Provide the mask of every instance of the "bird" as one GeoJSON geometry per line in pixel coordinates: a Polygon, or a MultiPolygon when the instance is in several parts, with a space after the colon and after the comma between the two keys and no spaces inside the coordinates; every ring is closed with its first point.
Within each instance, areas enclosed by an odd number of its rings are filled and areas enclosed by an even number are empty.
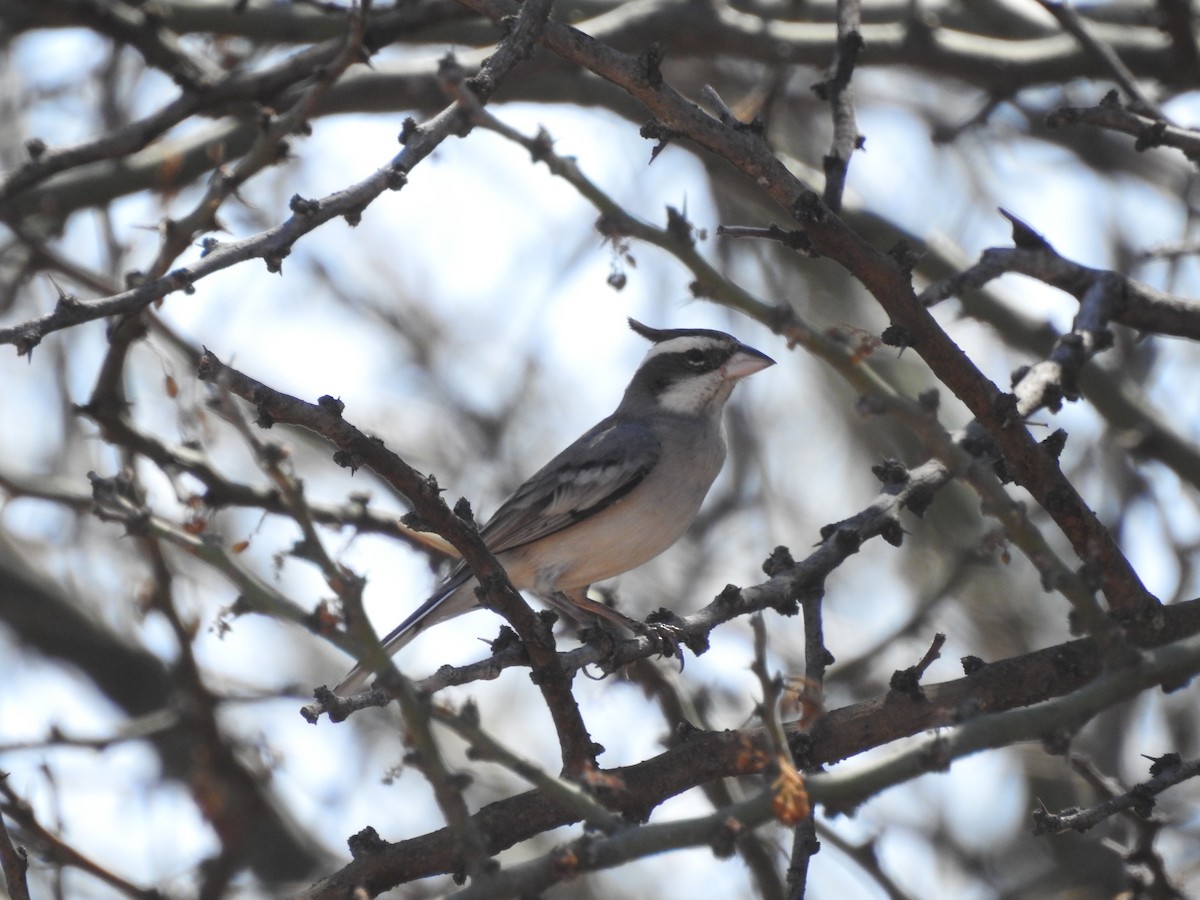
{"type": "MultiPolygon", "coordinates": [[[[776,363],[769,356],[720,331],[704,329],[658,329],[629,318],[630,328],[653,344],[632,377],[616,409],[542,467],[505,500],[480,530],[481,539],[503,567],[515,589],[531,592],[557,610],[585,623],[597,616],[637,630],[641,624],[586,596],[590,585],[630,571],[652,559],[674,544],[690,526],[727,456],[721,414],[737,382],[776,363]]],[[[475,592],[478,583],[469,568],[461,561],[436,591],[382,640],[383,649],[393,655],[424,630],[481,606],[475,592]]],[[[359,663],[333,690],[343,698],[358,691],[373,672],[359,663]]]]}

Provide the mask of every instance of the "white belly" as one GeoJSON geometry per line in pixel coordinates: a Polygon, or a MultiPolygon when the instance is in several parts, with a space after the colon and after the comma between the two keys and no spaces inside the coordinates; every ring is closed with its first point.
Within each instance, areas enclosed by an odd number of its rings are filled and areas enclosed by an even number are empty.
{"type": "Polygon", "coordinates": [[[643,564],[663,552],[678,540],[690,525],[719,469],[723,456],[722,452],[711,464],[692,468],[694,477],[685,483],[667,483],[653,476],[628,495],[594,516],[567,528],[561,533],[502,554],[501,560],[515,585],[544,593],[555,590],[567,592],[616,576],[643,564]]]}

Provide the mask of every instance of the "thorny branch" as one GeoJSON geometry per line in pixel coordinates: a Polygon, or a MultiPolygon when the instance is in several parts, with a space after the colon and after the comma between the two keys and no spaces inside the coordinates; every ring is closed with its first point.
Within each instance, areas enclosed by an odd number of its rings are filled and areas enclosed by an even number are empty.
{"type": "MultiPolygon", "coordinates": [[[[503,615],[520,636],[534,668],[534,674],[556,724],[562,750],[564,769],[577,772],[595,758],[596,749],[591,741],[570,688],[570,677],[561,669],[554,653],[554,640],[548,628],[530,609],[508,582],[507,576],[483,543],[473,524],[456,516],[441,498],[436,480],[420,475],[376,439],[367,436],[341,417],[341,404],[328,397],[313,405],[274,390],[221,363],[211,352],[201,358],[199,377],[255,404],[259,425],[268,426],[278,422],[301,426],[324,436],[339,448],[334,461],[353,470],[367,465],[411,502],[414,510],[427,526],[454,544],[487,592],[487,603],[503,615]]],[[[377,648],[369,658],[377,665],[384,663],[377,648]]]]}
{"type": "MultiPolygon", "coordinates": [[[[541,40],[548,49],[618,85],[649,108],[660,130],[682,136],[730,163],[760,184],[772,199],[801,223],[815,250],[841,264],[861,281],[891,318],[898,341],[919,353],[934,373],[971,410],[1008,463],[1013,480],[1028,490],[1064,532],[1083,564],[1100,568],[1100,588],[1112,609],[1131,615],[1148,614],[1158,601],[1149,594],[1114,539],[1057,465],[1013,413],[1011,397],[986,378],[917,300],[906,271],[895,259],[877,251],[830,213],[811,189],[799,182],[759,136],[726,125],[703,112],[667,84],[646,77],[640,61],[555,22],[549,22],[541,40]]],[[[469,6],[497,19],[516,10],[508,0],[465,0],[469,6]]]]}
{"type": "MultiPolygon", "coordinates": [[[[106,316],[140,317],[148,304],[243,260],[260,257],[276,272],[297,240],[338,215],[352,222],[446,138],[481,124],[522,143],[598,206],[608,238],[640,238],[674,253],[697,277],[692,292],[743,310],[830,361],[863,396],[862,411],[895,416],[920,438],[931,459],[912,469],[891,459],[876,468],[884,490],[856,516],[827,526],[815,551],[798,563],[781,547],[767,563],[764,583],[727,592],[680,623],[688,646],[702,654],[716,625],[764,608],[805,612],[809,675],[820,685],[829,655],[822,638],[821,599],[828,575],[873,536],[902,542],[901,509],[921,514],[935,493],[958,477],[971,484],[1050,587],[1069,598],[1091,638],[973,669],[966,679],[889,694],[786,729],[789,749],[806,770],[932,726],[958,728],[867,772],[817,776],[813,796],[831,808],[849,808],[876,791],[977,748],[1011,743],[1014,734],[1044,736],[1048,722],[1082,722],[1113,698],[1148,685],[1174,686],[1195,672],[1196,604],[1157,608],[1112,538],[1056,465],[1066,433],[1035,443],[1024,423],[1030,414],[1079,396],[1084,366],[1111,342],[1110,323],[1195,339],[1200,335],[1196,305],[1117,275],[1073,264],[1017,222],[1015,248],[989,251],[976,265],[915,295],[906,253],[879,254],[839,220],[846,161],[859,140],[847,88],[864,38],[886,60],[897,45],[851,0],[837,2],[838,52],[828,84],[840,170],[827,173],[823,204],[770,150],[758,127],[740,122],[711,88],[706,94],[714,119],[676,92],[660,72],[661,50],[629,56],[611,48],[641,27],[678,29],[675,50],[697,45],[745,54],[769,36],[778,67],[830,49],[791,21],[766,19],[719,4],[691,4],[695,17],[680,23],[676,3],[639,3],[605,12],[589,35],[548,20],[550,2],[468,1],[507,29],[507,37],[475,76],[445,65],[442,82],[455,101],[424,125],[405,124],[405,149],[366,181],[318,199],[293,198],[291,219],[243,241],[209,242],[200,261],[166,272],[194,235],[217,227],[216,210],[312,114],[343,67],[396,34],[407,11],[361,12],[350,39],[308,48],[259,73],[225,76],[163,25],[189,15],[188,3],[111,10],[88,1],[46,4],[48,17],[67,15],[136,48],[145,60],[174,77],[182,96],[150,116],[76,148],[28,147],[33,158],[0,184],[0,218],[20,219],[33,190],[60,173],[142,147],[199,111],[229,110],[245,119],[275,104],[259,143],[238,165],[218,170],[192,214],[164,226],[161,250],[144,284],[85,303],[65,294],[49,316],[0,329],[0,339],[28,355],[46,334],[106,316]],[[524,139],[482,107],[536,42],[638,97],[654,118],[645,132],[661,141],[694,142],[748,175],[802,227],[768,234],[804,255],[832,257],[865,284],[892,319],[887,342],[914,349],[978,418],[952,434],[938,423],[936,397],[910,401],[885,384],[860,352],[726,280],[696,251],[690,223],[672,209],[666,229],[633,218],[554,151],[547,135],[524,139]],[[1022,272],[1068,291],[1080,302],[1074,325],[1043,358],[1016,374],[1011,395],[990,383],[954,345],[924,307],[1009,272],[1022,272]],[[1066,565],[999,482],[1012,477],[1028,488],[1074,546],[1080,567],[1066,565]],[[1109,623],[1093,597],[1099,586],[1138,652],[1120,657],[1105,652],[1109,623]]],[[[356,641],[246,571],[217,543],[156,516],[139,495],[136,477],[93,478],[93,502],[102,518],[121,522],[153,563],[156,597],[184,646],[182,665],[196,668],[171,601],[167,543],[201,559],[243,588],[241,604],[305,626],[378,665],[380,690],[348,702],[326,695],[305,713],[342,718],[359,707],[399,700],[419,764],[436,793],[449,829],[365,854],[310,893],[382,888],[425,873],[469,871],[474,881],[462,896],[502,896],[539,890],[574,875],[674,847],[703,843],[725,853],[771,814],[763,804],[772,794],[714,804],[712,816],[641,828],[619,820],[644,818],[661,801],[699,783],[761,770],[760,745],[781,749],[777,718],[768,715],[767,731],[698,732],[657,758],[622,770],[594,770],[596,752],[570,691],[571,677],[588,665],[610,671],[657,652],[648,638],[563,651],[518,598],[469,525],[446,510],[435,486],[344,420],[338,400],[306,404],[253,381],[206,353],[200,364],[274,487],[264,490],[227,481],[201,453],[137,432],[122,410],[123,351],[143,334],[115,329],[108,361],[85,412],[129,462],[150,458],[162,469],[196,476],[210,505],[238,504],[286,514],[301,527],[309,557],[338,593],[349,620],[361,620],[361,579],[331,558],[316,529],[317,522],[399,534],[398,528],[356,501],[343,507],[309,505],[302,483],[233,411],[228,391],[255,405],[261,425],[289,422],[314,429],[337,445],[342,466],[371,466],[411,500],[418,513],[452,540],[490,588],[489,599],[525,638],[473,665],[445,668],[421,682],[406,682],[379,657],[373,636],[356,641]],[[566,777],[548,775],[490,737],[468,709],[459,715],[430,705],[430,693],[491,677],[512,666],[534,668],[556,721],[566,777]],[[439,759],[434,722],[456,730],[482,755],[529,779],[537,790],[469,815],[457,774],[439,759]],[[604,832],[496,874],[488,856],[525,837],[580,819],[604,832]]],[[[1049,0],[1081,45],[1090,66],[1118,78],[1128,93],[1149,108],[1136,80],[1148,67],[1138,46],[1049,0]]],[[[1094,110],[1059,110],[1051,125],[1085,122],[1137,135],[1138,149],[1165,144],[1196,155],[1195,134],[1104,102],[1094,110]]],[[[947,29],[913,25],[903,40],[924,42],[932,66],[989,59],[982,39],[970,50],[947,29]]],[[[1164,2],[1168,39],[1194,70],[1196,44],[1175,3],[1164,2]]],[[[78,506],[88,499],[4,478],[5,490],[78,506]]],[[[760,619],[757,667],[767,707],[777,684],[767,677],[760,619]]],[[[1021,78],[1067,60],[1060,50],[1022,70],[1021,78]]],[[[37,253],[46,223],[18,235],[37,253]]],[[[1141,786],[1109,802],[1146,804],[1141,786]]],[[[430,21],[455,19],[438,4],[428,4],[430,21]]],[[[915,670],[917,682],[940,648],[938,641],[915,670]]],[[[234,31],[263,12],[230,19],[234,31]]],[[[11,887],[12,853],[0,845],[11,887]]],[[[1060,825],[1077,814],[1045,815],[1060,825]]],[[[816,846],[797,841],[805,859],[816,846]]]]}
{"type": "MultiPolygon", "coordinates": [[[[964,479],[979,493],[985,510],[1000,520],[1010,538],[1037,569],[1047,590],[1059,590],[1092,628],[1101,628],[1092,589],[1057,556],[1020,504],[1013,501],[990,470],[989,451],[972,428],[950,435],[937,423],[937,395],[927,395],[914,402],[902,397],[874,368],[867,353],[808,323],[791,307],[771,305],[721,274],[700,252],[690,224],[678,211],[669,208],[666,228],[655,227],[631,215],[582,173],[577,161],[555,153],[551,136],[544,129],[533,138],[522,135],[484,109],[474,113],[475,122],[525,147],[535,162],[544,162],[553,174],[571,183],[600,213],[597,229],[614,241],[624,238],[640,240],[671,253],[693,273],[692,294],[742,311],[775,329],[793,345],[801,346],[831,366],[859,395],[862,412],[891,416],[903,422],[934,455],[945,477],[936,485],[926,479],[929,493],[913,495],[918,499],[908,508],[921,516],[937,489],[955,475],[964,479]]],[[[828,652],[823,646],[819,604],[805,604],[805,616],[813,620],[806,629],[807,667],[823,671],[828,652]]],[[[877,473],[884,483],[903,484],[908,472],[898,462],[888,461],[877,473]]],[[[898,543],[904,534],[897,523],[883,534],[891,543],[898,543]]],[[[713,94],[707,101],[720,110],[724,104],[713,94]]],[[[819,685],[820,672],[809,671],[809,680],[819,685]]],[[[772,229],[755,236],[772,237],[772,229]]]]}
{"type": "Polygon", "coordinates": [[[1150,116],[1121,106],[1115,97],[1107,97],[1096,107],[1061,107],[1053,111],[1047,118],[1047,125],[1052,128],[1076,125],[1089,125],[1133,136],[1136,140],[1134,146],[1136,150],[1142,151],[1157,147],[1170,147],[1181,151],[1192,164],[1200,163],[1200,134],[1194,130],[1171,124],[1163,119],[1150,116]]]}
{"type": "Polygon", "coordinates": [[[858,56],[864,46],[861,28],[861,15],[860,0],[837,0],[837,37],[835,57],[826,80],[813,87],[817,94],[829,102],[833,123],[833,140],[829,151],[824,158],[825,184],[823,194],[824,204],[835,213],[840,212],[847,173],[852,153],[863,146],[863,139],[858,131],[851,85],[851,80],[858,56]]]}
{"type": "MultiPolygon", "coordinates": [[[[812,802],[847,811],[883,788],[947,765],[953,757],[1012,742],[1014,733],[1026,740],[1056,733],[1069,721],[1078,727],[1118,696],[1128,696],[1146,683],[1174,684],[1200,670],[1200,600],[1180,607],[1168,607],[1170,642],[1135,666],[1094,682],[1102,661],[1094,640],[1084,639],[983,667],[957,681],[927,686],[921,701],[888,695],[825,713],[807,728],[787,726],[794,753],[805,767],[832,762],[928,729],[959,724],[965,712],[969,720],[949,739],[935,736],[919,748],[844,775],[814,776],[808,781],[812,802]],[[1057,678],[1061,700],[1045,703],[1044,688],[1057,678]]],[[[620,785],[621,791],[602,794],[610,806],[640,820],[667,798],[713,778],[758,771],[762,758],[746,751],[762,738],[758,731],[742,732],[699,732],[659,756],[631,766],[603,771],[604,778],[620,785]]],[[[445,830],[403,842],[383,845],[313,887],[302,896],[310,899],[336,897],[350,885],[360,884],[377,893],[399,883],[452,870],[454,844],[445,830]]],[[[572,805],[561,805],[539,790],[492,803],[475,814],[482,832],[490,835],[493,854],[520,840],[578,820],[580,813],[572,805]],[[520,831],[499,824],[521,822],[520,831]]],[[[544,867],[532,865],[523,875],[511,869],[504,883],[546,886],[544,867]]],[[[697,825],[699,832],[685,844],[712,833],[697,825]]],[[[765,821],[770,812],[761,808],[756,821],[765,821]]]]}
{"type": "Polygon", "coordinates": [[[1153,811],[1157,796],[1169,788],[1189,779],[1200,777],[1200,760],[1181,761],[1175,754],[1154,761],[1151,778],[1094,806],[1082,809],[1072,809],[1051,813],[1043,808],[1034,811],[1034,834],[1058,834],[1071,830],[1083,833],[1108,818],[1121,813],[1131,812],[1142,819],[1148,819],[1153,811]]]}
{"type": "MultiPolygon", "coordinates": [[[[152,302],[178,291],[193,293],[195,283],[208,275],[253,258],[262,258],[270,271],[278,271],[296,241],[332,219],[343,217],[352,225],[357,224],[366,208],[385,191],[402,189],[409,172],[447,138],[459,134],[462,123],[460,103],[454,102],[431,120],[406,131],[404,149],[387,164],[361,182],[319,199],[293,198],[291,208],[293,215],[286,221],[255,236],[230,242],[209,241],[201,259],[150,279],[132,289],[95,301],[82,301],[70,296],[61,297],[54,311],[38,319],[0,329],[0,344],[12,344],[25,356],[49,333],[101,318],[141,311],[152,302]]],[[[480,102],[504,79],[537,34],[537,28],[528,28],[517,33],[510,45],[527,47],[519,53],[500,53],[490,59],[471,81],[472,89],[477,82],[483,89],[474,94],[480,102]]],[[[549,2],[531,5],[530,20],[541,12],[548,14],[549,2]]],[[[223,179],[213,183],[219,186],[230,183],[223,179]]]]}
{"type": "Polygon", "coordinates": [[[1042,7],[1052,14],[1068,32],[1078,40],[1081,46],[1105,68],[1134,102],[1140,111],[1148,113],[1159,119],[1163,114],[1142,90],[1136,77],[1113,49],[1095,36],[1086,22],[1071,5],[1060,0],[1038,0],[1042,7]]]}

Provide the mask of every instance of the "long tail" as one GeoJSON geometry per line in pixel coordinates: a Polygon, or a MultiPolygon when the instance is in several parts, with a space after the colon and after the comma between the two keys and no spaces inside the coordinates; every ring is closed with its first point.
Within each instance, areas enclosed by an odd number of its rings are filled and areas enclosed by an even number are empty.
{"type": "MultiPolygon", "coordinates": [[[[382,647],[389,655],[393,655],[419,634],[430,627],[470,611],[479,605],[473,589],[474,579],[468,570],[455,575],[436,593],[431,596],[382,640],[382,647]]],[[[333,690],[337,695],[345,697],[357,692],[373,673],[362,665],[358,663],[333,690]]]]}

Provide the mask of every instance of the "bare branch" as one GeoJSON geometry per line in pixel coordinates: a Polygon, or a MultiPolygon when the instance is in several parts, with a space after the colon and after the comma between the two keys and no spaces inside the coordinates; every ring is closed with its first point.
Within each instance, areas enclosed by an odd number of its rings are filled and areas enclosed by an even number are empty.
{"type": "Polygon", "coordinates": [[[852,153],[863,146],[864,138],[858,133],[850,79],[863,45],[860,0],[837,0],[837,40],[835,56],[827,78],[813,87],[818,96],[828,101],[833,121],[833,140],[831,148],[824,158],[824,167],[826,179],[823,194],[824,203],[835,213],[841,210],[843,191],[852,153]]]}
{"type": "MultiPolygon", "coordinates": [[[[162,900],[158,890],[142,888],[83,854],[40,823],[29,806],[10,786],[5,775],[0,781],[0,813],[24,830],[24,840],[35,846],[38,853],[52,860],[57,864],[78,869],[105,883],[122,895],[137,900],[162,900]]],[[[24,875],[27,868],[26,852],[14,849],[8,829],[0,820],[0,853],[7,885],[14,898],[30,898],[24,875]]]]}
{"type": "Polygon", "coordinates": [[[1149,818],[1155,804],[1155,798],[1169,788],[1189,779],[1200,777],[1200,760],[1182,761],[1175,757],[1169,760],[1156,761],[1154,768],[1159,771],[1151,778],[1097,805],[1083,809],[1064,810],[1054,815],[1042,808],[1034,811],[1034,834],[1060,834],[1068,831],[1085,832],[1106,819],[1123,812],[1131,812],[1143,819],[1149,818]]]}
{"type": "Polygon", "coordinates": [[[1155,117],[1124,108],[1117,101],[1106,99],[1096,107],[1061,107],[1053,111],[1047,119],[1047,124],[1051,129],[1073,125],[1089,125],[1130,135],[1136,137],[1135,150],[1142,151],[1161,146],[1177,148],[1194,164],[1200,163],[1200,134],[1194,130],[1170,124],[1160,117],[1155,117]]]}
{"type": "MultiPolygon", "coordinates": [[[[838,809],[851,808],[879,790],[930,770],[931,761],[946,760],[1011,741],[1014,734],[1030,740],[1055,732],[1068,722],[1082,723],[1116,696],[1130,696],[1144,683],[1174,683],[1186,672],[1200,666],[1200,601],[1165,608],[1166,626],[1152,641],[1171,640],[1146,661],[1093,682],[1101,672],[1101,657],[1094,640],[1084,639],[984,666],[963,679],[925,687],[925,698],[918,702],[889,693],[862,703],[827,712],[808,727],[788,726],[793,750],[806,767],[837,761],[902,737],[961,723],[964,714],[975,717],[945,744],[927,741],[922,747],[849,776],[821,776],[822,792],[812,791],[813,800],[838,809]],[[1043,703],[1049,685],[1062,700],[1043,703]]],[[[604,796],[608,805],[640,820],[665,799],[713,778],[752,773],[746,766],[756,758],[746,750],[760,740],[757,732],[712,731],[692,734],[686,741],[645,762],[605,771],[622,789],[604,796]]],[[[453,843],[447,830],[381,847],[314,885],[304,896],[311,899],[342,896],[348,886],[363,885],[378,893],[400,883],[452,870],[453,843]]],[[[574,808],[559,806],[538,790],[491,803],[476,814],[481,830],[490,837],[493,854],[529,837],[579,820],[574,808]]]]}
{"type": "Polygon", "coordinates": [[[1096,38],[1089,27],[1070,5],[1060,0],[1038,0],[1042,7],[1049,12],[1062,24],[1063,28],[1075,37],[1085,49],[1103,65],[1132,99],[1141,111],[1162,119],[1161,110],[1145,95],[1138,84],[1134,75],[1111,47],[1096,38]]]}

